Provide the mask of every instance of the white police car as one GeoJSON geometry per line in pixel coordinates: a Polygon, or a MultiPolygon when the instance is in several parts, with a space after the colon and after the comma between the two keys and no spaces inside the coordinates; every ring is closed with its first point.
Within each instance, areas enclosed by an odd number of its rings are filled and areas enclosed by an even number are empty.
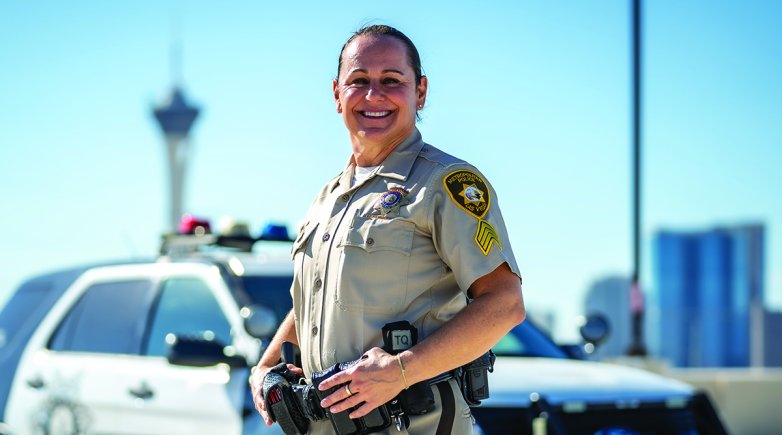
{"type": "MultiPolygon", "coordinates": [[[[253,238],[216,236],[207,234],[167,237],[165,245],[166,254],[155,260],[87,266],[36,277],[21,285],[0,313],[0,374],[0,432],[19,434],[73,434],[96,433],[172,434],[232,434],[281,433],[279,427],[267,427],[254,409],[248,387],[249,366],[257,361],[265,341],[290,307],[289,289],[292,273],[288,246],[279,252],[251,251],[253,238]],[[208,247],[223,246],[210,252],[208,247]]],[[[286,229],[281,239],[288,240],[286,229]]]]}
{"type": "MultiPolygon", "coordinates": [[[[228,434],[281,433],[279,426],[266,427],[254,409],[247,386],[248,366],[256,362],[264,343],[290,308],[289,288],[293,273],[287,245],[277,249],[252,249],[255,238],[210,235],[204,222],[191,221],[182,229],[187,235],[166,237],[160,259],[89,266],[38,276],[22,284],[0,314],[0,434],[83,434],[87,433],[180,434],[228,434]]],[[[491,397],[474,410],[476,434],[670,434],[725,433],[708,399],[683,383],[635,369],[575,359],[528,321],[514,328],[494,349],[498,356],[494,372],[489,377],[491,397]]],[[[288,239],[286,230],[274,237],[272,227],[261,239],[288,239]]]]}

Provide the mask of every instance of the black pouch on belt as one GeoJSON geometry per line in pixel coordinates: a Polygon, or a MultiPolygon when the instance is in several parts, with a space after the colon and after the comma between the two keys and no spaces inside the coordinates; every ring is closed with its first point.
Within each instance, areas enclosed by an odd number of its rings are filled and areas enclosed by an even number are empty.
{"type": "Polygon", "coordinates": [[[489,390],[488,373],[493,372],[494,363],[496,358],[495,354],[490,350],[473,361],[457,369],[457,379],[462,390],[463,395],[469,406],[474,407],[479,406],[482,400],[489,398],[489,390]]]}

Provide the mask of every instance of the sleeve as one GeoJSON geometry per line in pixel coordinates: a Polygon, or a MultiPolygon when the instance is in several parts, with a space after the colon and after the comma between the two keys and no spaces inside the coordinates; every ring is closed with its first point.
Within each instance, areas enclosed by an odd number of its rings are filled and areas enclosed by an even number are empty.
{"type": "Polygon", "coordinates": [[[449,165],[433,178],[427,188],[431,194],[429,214],[433,242],[439,255],[452,271],[460,288],[466,292],[475,281],[493,271],[505,262],[516,275],[520,275],[510,243],[495,192],[482,174],[475,168],[467,164],[449,165]]]}

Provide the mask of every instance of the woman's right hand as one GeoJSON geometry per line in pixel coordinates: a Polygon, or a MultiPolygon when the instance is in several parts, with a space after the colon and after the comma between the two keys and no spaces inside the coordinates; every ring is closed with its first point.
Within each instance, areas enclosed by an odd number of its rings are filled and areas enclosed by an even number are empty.
{"type": "MultiPolygon", "coordinates": [[[[263,398],[263,380],[266,375],[274,366],[268,366],[259,364],[251,369],[251,374],[249,378],[249,382],[251,387],[253,401],[257,411],[258,411],[263,418],[267,426],[274,424],[266,409],[265,402],[263,398]]],[[[303,370],[300,368],[292,364],[287,364],[287,368],[294,374],[303,374],[303,370]]]]}

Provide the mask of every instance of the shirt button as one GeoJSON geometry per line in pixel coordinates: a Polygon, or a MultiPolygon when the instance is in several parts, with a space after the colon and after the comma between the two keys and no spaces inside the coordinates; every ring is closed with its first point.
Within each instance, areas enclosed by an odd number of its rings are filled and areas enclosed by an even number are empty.
{"type": "Polygon", "coordinates": [[[317,278],[314,283],[314,286],[316,290],[319,290],[322,286],[322,280],[319,278],[317,278]]]}
{"type": "Polygon", "coordinates": [[[342,194],[340,198],[342,201],[346,202],[350,199],[350,195],[346,194],[342,194]]]}
{"type": "Polygon", "coordinates": [[[330,235],[327,233],[322,236],[322,239],[324,242],[329,240],[330,239],[330,235]]]}
{"type": "Polygon", "coordinates": [[[366,243],[369,245],[373,245],[374,243],[374,239],[370,237],[370,239],[369,237],[366,241],[366,243]]]}
{"type": "Polygon", "coordinates": [[[318,331],[318,327],[317,326],[313,326],[312,329],[312,335],[317,335],[318,331]]]}

